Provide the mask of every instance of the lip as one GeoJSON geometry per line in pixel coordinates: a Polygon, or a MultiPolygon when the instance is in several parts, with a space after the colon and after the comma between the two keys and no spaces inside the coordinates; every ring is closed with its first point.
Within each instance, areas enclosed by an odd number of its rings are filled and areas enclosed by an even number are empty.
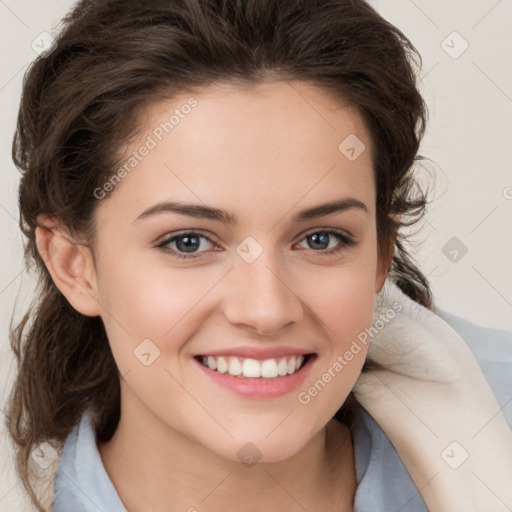
{"type": "Polygon", "coordinates": [[[304,355],[314,353],[310,350],[291,347],[271,347],[267,348],[245,347],[234,347],[227,349],[223,349],[200,354],[196,356],[222,356],[227,357],[232,356],[236,356],[244,358],[249,358],[259,360],[271,359],[294,355],[304,355]]]}
{"type": "Polygon", "coordinates": [[[312,366],[317,358],[316,354],[311,354],[311,352],[302,352],[309,355],[303,365],[297,372],[290,375],[271,379],[265,378],[242,378],[225,373],[220,373],[205,366],[195,358],[192,359],[199,368],[211,381],[220,386],[246,398],[265,399],[275,398],[289,393],[300,386],[303,383],[310,371],[312,366]]]}

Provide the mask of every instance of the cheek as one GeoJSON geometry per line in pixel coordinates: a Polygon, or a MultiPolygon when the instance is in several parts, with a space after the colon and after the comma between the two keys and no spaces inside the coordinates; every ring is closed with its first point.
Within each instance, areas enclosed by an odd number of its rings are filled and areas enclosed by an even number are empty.
{"type": "Polygon", "coordinates": [[[356,335],[371,324],[374,308],[376,271],[374,259],[355,256],[351,261],[337,267],[327,268],[320,268],[313,272],[303,273],[299,279],[300,287],[299,295],[319,320],[324,327],[326,335],[336,344],[346,343],[349,338],[356,335]]]}
{"type": "Polygon", "coordinates": [[[103,319],[116,361],[122,373],[123,368],[129,368],[134,362],[134,352],[144,340],[150,340],[155,346],[154,351],[166,352],[178,350],[185,340],[191,337],[196,329],[200,327],[199,315],[205,316],[204,306],[209,302],[205,299],[222,277],[223,273],[222,269],[213,269],[208,267],[183,269],[167,269],[149,265],[132,265],[127,260],[107,273],[108,277],[102,281],[101,303],[104,309],[103,319]]]}
{"type": "Polygon", "coordinates": [[[315,281],[319,287],[324,289],[324,293],[315,292],[308,302],[323,321],[331,334],[338,335],[344,338],[349,334],[350,329],[359,326],[365,327],[372,319],[375,295],[374,286],[374,280],[362,278],[352,269],[346,272],[341,272],[335,278],[331,277],[322,287],[320,280],[315,281]]]}
{"type": "Polygon", "coordinates": [[[302,297],[310,312],[317,320],[317,325],[321,327],[325,340],[323,353],[316,370],[309,381],[310,387],[302,389],[298,397],[299,403],[315,408],[326,408],[331,412],[335,412],[348,395],[355,383],[365,362],[368,349],[368,330],[372,324],[375,301],[375,270],[370,258],[366,261],[361,258],[355,263],[334,269],[320,271],[308,277],[307,282],[303,277],[302,297]]]}
{"type": "Polygon", "coordinates": [[[182,365],[181,350],[203,324],[205,314],[204,307],[204,298],[215,284],[215,280],[203,273],[199,275],[192,272],[175,271],[167,273],[142,267],[136,274],[123,266],[110,276],[109,282],[104,285],[110,290],[104,301],[110,311],[103,316],[111,350],[124,386],[122,396],[132,404],[141,403],[151,410],[166,423],[171,424],[184,433],[189,431],[188,418],[201,418],[204,413],[178,383],[185,382],[188,365],[182,365]],[[116,282],[122,282],[122,286],[116,286],[116,282]]]}

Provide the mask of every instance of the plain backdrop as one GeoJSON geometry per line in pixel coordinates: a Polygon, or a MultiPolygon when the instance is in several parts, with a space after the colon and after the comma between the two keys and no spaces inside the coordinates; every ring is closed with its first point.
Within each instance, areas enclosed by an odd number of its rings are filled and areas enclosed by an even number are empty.
{"type": "MultiPolygon", "coordinates": [[[[371,3],[392,23],[399,27],[418,49],[423,59],[421,89],[429,108],[429,124],[420,153],[433,161],[429,166],[435,185],[429,212],[419,232],[414,238],[416,259],[432,284],[437,306],[484,326],[512,330],[512,169],[511,162],[512,130],[512,0],[375,0],[371,3]]],[[[70,0],[44,2],[33,0],[0,0],[0,153],[1,169],[0,206],[0,318],[2,333],[0,344],[0,385],[3,406],[13,374],[13,364],[7,333],[16,296],[20,313],[31,298],[34,282],[25,270],[22,258],[22,239],[18,226],[17,191],[19,175],[11,160],[11,146],[24,72],[36,55],[32,47],[43,32],[53,33],[59,20],[74,3],[70,0]]],[[[4,457],[0,481],[0,510],[18,510],[19,480],[11,473],[9,461],[4,457]]],[[[7,444],[2,422],[2,449],[7,444]]]]}

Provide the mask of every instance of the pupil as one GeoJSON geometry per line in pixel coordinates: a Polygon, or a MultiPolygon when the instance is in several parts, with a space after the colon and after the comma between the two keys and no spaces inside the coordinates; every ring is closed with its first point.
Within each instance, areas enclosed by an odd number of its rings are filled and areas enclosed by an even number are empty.
{"type": "Polygon", "coordinates": [[[199,247],[199,240],[197,236],[183,236],[178,238],[176,244],[178,249],[183,252],[192,252],[199,247]]]}
{"type": "Polygon", "coordinates": [[[314,249],[324,249],[328,247],[329,243],[329,234],[327,233],[318,233],[320,234],[315,234],[309,235],[310,242],[310,247],[314,249]],[[320,247],[317,247],[319,243],[320,247]]]}

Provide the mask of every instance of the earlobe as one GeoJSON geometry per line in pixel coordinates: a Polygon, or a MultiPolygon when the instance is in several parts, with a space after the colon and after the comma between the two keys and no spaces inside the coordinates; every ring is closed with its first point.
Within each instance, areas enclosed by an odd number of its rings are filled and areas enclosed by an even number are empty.
{"type": "Polygon", "coordinates": [[[387,253],[383,255],[379,251],[377,267],[376,282],[376,293],[379,293],[384,285],[388,275],[389,269],[391,265],[394,253],[395,247],[395,237],[393,237],[389,244],[387,253]]]}
{"type": "Polygon", "coordinates": [[[79,312],[88,316],[98,316],[100,312],[97,296],[97,286],[96,273],[90,249],[72,238],[65,229],[47,217],[38,217],[38,226],[35,231],[37,249],[43,260],[55,284],[74,308],[79,312]]]}
{"type": "Polygon", "coordinates": [[[376,279],[376,288],[374,292],[379,293],[384,285],[387,278],[389,268],[389,264],[387,264],[384,258],[379,258],[376,279]]]}

